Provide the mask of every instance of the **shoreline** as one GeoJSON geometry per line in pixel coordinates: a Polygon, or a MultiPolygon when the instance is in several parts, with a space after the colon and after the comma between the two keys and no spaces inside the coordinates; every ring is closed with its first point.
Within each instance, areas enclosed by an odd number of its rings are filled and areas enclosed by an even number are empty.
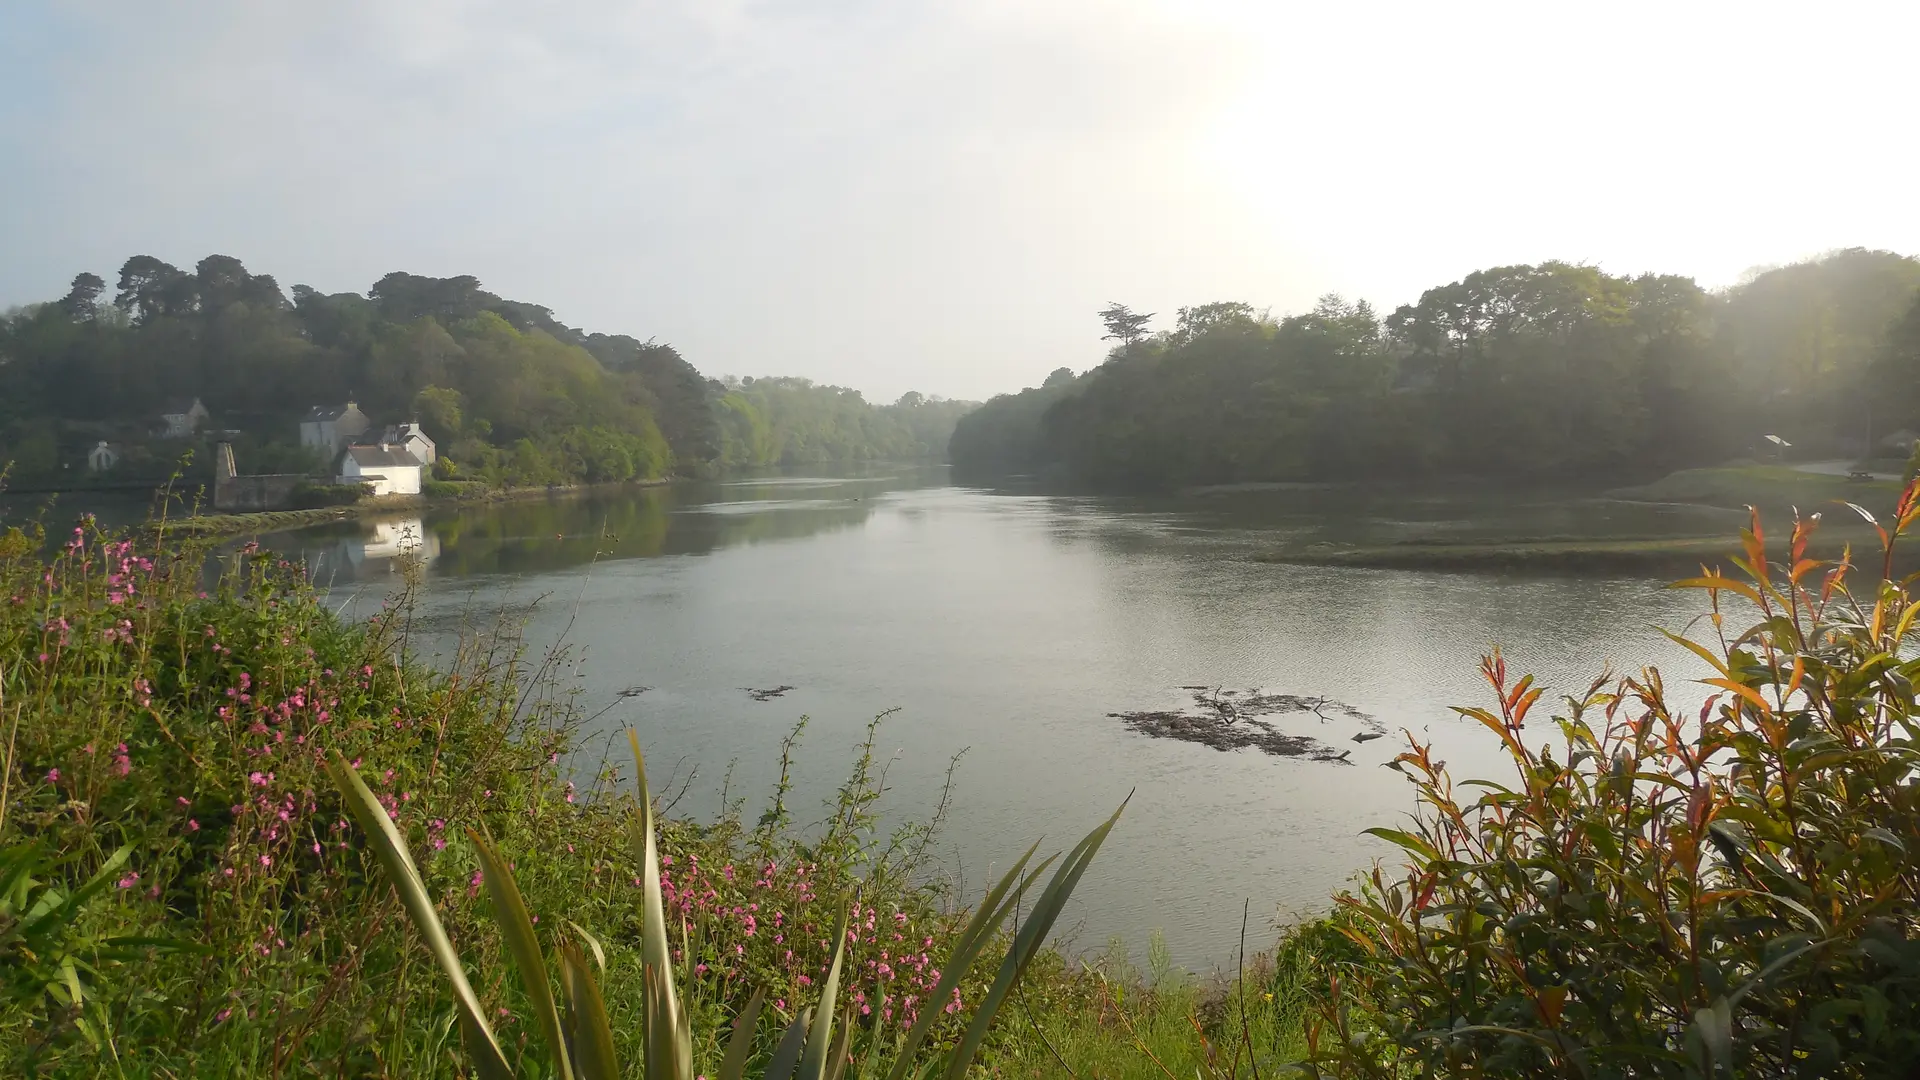
{"type": "Polygon", "coordinates": [[[573,496],[596,490],[665,487],[682,481],[680,477],[659,480],[530,488],[497,489],[481,495],[430,497],[424,495],[375,497],[350,505],[288,510],[196,515],[150,522],[145,526],[149,531],[205,537],[255,535],[404,512],[573,496]]]}
{"type": "MultiPolygon", "coordinates": [[[[1718,564],[1726,573],[1737,573],[1731,559],[1741,556],[1739,540],[1722,535],[1604,539],[1562,538],[1523,538],[1441,543],[1413,542],[1351,547],[1320,545],[1298,549],[1277,549],[1254,554],[1253,562],[1307,567],[1596,576],[1615,574],[1646,575],[1686,575],[1698,572],[1702,566],[1718,564]]],[[[1851,548],[1859,569],[1878,572],[1877,537],[1862,529],[1831,529],[1815,535],[1808,548],[1809,557],[1831,562],[1851,548]]],[[[1784,556],[1785,531],[1768,534],[1771,556],[1784,556]]],[[[1911,555],[1897,559],[1897,566],[1906,566],[1916,559],[1911,555]]]]}

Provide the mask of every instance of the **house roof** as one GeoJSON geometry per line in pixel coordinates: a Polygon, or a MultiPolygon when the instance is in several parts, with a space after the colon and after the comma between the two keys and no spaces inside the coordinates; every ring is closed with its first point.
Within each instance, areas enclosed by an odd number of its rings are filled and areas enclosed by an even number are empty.
{"type": "Polygon", "coordinates": [[[172,399],[165,402],[161,410],[161,416],[176,415],[189,415],[196,406],[204,410],[204,406],[197,397],[172,399]]]}
{"type": "Polygon", "coordinates": [[[353,401],[341,406],[313,406],[306,415],[306,421],[325,421],[338,420],[350,410],[358,412],[357,406],[353,401]]]}
{"type": "Polygon", "coordinates": [[[426,443],[430,447],[435,445],[416,421],[387,427],[383,435],[383,441],[390,443],[399,443],[407,441],[412,438],[417,438],[426,443]]]}
{"type": "Polygon", "coordinates": [[[422,467],[422,462],[405,449],[395,446],[359,445],[347,447],[346,453],[360,468],[422,467]]]}

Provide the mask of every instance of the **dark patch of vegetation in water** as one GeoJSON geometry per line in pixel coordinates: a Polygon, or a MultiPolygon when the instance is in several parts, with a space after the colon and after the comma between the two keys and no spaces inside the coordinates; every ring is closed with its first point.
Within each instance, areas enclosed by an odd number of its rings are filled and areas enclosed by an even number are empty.
{"type": "Polygon", "coordinates": [[[1282,715],[1313,714],[1323,725],[1338,717],[1360,723],[1363,729],[1353,740],[1362,743],[1385,733],[1384,726],[1361,709],[1323,697],[1262,693],[1257,690],[1225,690],[1215,687],[1191,685],[1181,687],[1191,694],[1192,705],[1180,710],[1152,710],[1110,714],[1131,730],[1149,736],[1198,743],[1222,751],[1254,749],[1273,756],[1307,758],[1318,761],[1349,763],[1351,749],[1337,751],[1314,735],[1282,730],[1267,718],[1282,715]]]}
{"type": "Polygon", "coordinates": [[[764,702],[776,699],[797,688],[793,686],[784,684],[769,688],[741,688],[757,702],[764,702]]]}

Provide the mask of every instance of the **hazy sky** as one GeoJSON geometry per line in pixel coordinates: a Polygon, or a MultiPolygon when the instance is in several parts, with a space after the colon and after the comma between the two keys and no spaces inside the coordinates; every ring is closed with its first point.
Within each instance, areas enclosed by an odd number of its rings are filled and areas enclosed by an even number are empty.
{"type": "Polygon", "coordinates": [[[801,374],[890,399],[906,389],[979,398],[1101,359],[1096,309],[1110,299],[1161,312],[1221,298],[1294,312],[1329,290],[1392,307],[1481,266],[1562,258],[1621,272],[1672,271],[1727,285],[1746,269],[1854,244],[1920,253],[1920,157],[1913,77],[1920,4],[1267,2],[562,0],[96,1],[82,5],[9,0],[0,19],[0,306],[56,297],[81,269],[108,277],[134,252],[189,266],[210,251],[327,291],[362,291],[387,270],[473,275],[502,296],[548,304],[571,325],[670,341],[707,374],[801,374]]]}

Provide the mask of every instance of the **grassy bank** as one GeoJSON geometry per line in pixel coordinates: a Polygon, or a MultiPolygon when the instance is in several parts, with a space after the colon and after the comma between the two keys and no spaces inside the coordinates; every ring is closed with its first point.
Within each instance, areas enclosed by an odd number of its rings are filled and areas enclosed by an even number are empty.
{"type": "Polygon", "coordinates": [[[1260,553],[1254,559],[1264,562],[1308,566],[1449,571],[1528,572],[1559,574],[1636,574],[1685,573],[1702,563],[1722,560],[1738,548],[1723,537],[1606,540],[1558,539],[1525,539],[1471,543],[1431,543],[1412,541],[1395,544],[1358,547],[1317,546],[1260,553]]]}
{"type": "MultiPolygon", "coordinates": [[[[1255,561],[1279,564],[1359,568],[1557,575],[1614,575],[1682,577],[1696,573],[1704,565],[1732,570],[1732,558],[1740,554],[1739,540],[1723,536],[1600,539],[1574,538],[1526,538],[1465,543],[1412,541],[1383,545],[1347,547],[1324,545],[1257,553],[1255,561]]],[[[1840,519],[1842,525],[1825,527],[1808,546],[1807,557],[1836,561],[1851,549],[1855,563],[1866,557],[1871,568],[1879,570],[1878,541],[1869,528],[1840,519]]],[[[1896,555],[1896,570],[1920,569],[1920,553],[1909,549],[1896,555]]]]}
{"type": "Polygon", "coordinates": [[[1734,508],[1755,506],[1771,516],[1787,515],[1797,506],[1804,514],[1830,510],[1840,501],[1860,503],[1879,515],[1888,514],[1901,488],[1897,482],[1882,480],[1853,481],[1846,477],[1800,471],[1784,465],[1747,464],[1679,470],[1651,483],[1609,490],[1609,497],[1636,501],[1689,503],[1734,508]]]}

